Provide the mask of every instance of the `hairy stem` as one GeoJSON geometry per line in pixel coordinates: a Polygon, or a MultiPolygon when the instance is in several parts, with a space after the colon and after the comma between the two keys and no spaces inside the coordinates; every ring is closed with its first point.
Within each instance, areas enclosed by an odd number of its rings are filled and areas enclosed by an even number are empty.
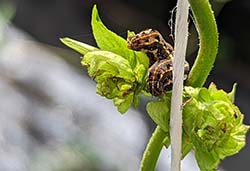
{"type": "Polygon", "coordinates": [[[194,15],[195,23],[199,35],[200,43],[200,47],[198,53],[198,55],[188,77],[186,84],[195,87],[201,87],[205,82],[210,72],[215,61],[218,49],[218,33],[214,15],[210,4],[208,0],[189,0],[189,1],[193,15],[194,15]]]}
{"type": "Polygon", "coordinates": [[[182,133],[182,93],[183,89],[184,71],[184,64],[187,44],[188,34],[188,23],[189,5],[188,0],[178,0],[177,2],[175,26],[175,48],[173,64],[173,87],[171,100],[170,123],[170,128],[171,150],[171,171],[181,171],[181,155],[182,133]]]}
{"type": "MultiPolygon", "coordinates": [[[[200,46],[197,58],[191,70],[186,84],[195,87],[201,87],[205,82],[211,70],[215,60],[218,49],[218,35],[217,28],[214,15],[210,4],[208,0],[189,0],[190,5],[195,21],[196,28],[198,32],[200,41],[200,46]]],[[[150,140],[144,153],[143,158],[141,162],[141,171],[154,171],[160,152],[163,146],[163,140],[167,135],[158,125],[152,136],[150,140]]]]}
{"type": "Polygon", "coordinates": [[[163,146],[163,140],[167,137],[167,133],[166,133],[158,126],[157,126],[153,133],[145,150],[143,156],[142,161],[141,159],[140,171],[154,171],[155,169],[156,164],[159,157],[159,155],[163,146]]]}

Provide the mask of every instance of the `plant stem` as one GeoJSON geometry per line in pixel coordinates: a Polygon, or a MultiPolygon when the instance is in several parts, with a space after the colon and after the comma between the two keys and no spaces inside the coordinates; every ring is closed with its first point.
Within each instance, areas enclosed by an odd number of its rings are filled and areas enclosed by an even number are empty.
{"type": "MultiPolygon", "coordinates": [[[[189,0],[192,12],[194,16],[195,22],[196,27],[198,31],[200,42],[200,46],[197,58],[191,70],[188,78],[186,84],[195,87],[201,87],[205,82],[211,70],[215,60],[218,49],[218,35],[217,28],[214,16],[210,5],[208,0],[189,0]]],[[[141,164],[141,171],[154,171],[160,152],[163,146],[163,141],[167,134],[158,126],[157,126],[145,150],[141,164]]]]}
{"type": "Polygon", "coordinates": [[[159,155],[163,146],[163,139],[167,137],[167,133],[166,133],[158,126],[157,126],[153,133],[145,150],[143,156],[142,161],[141,159],[140,171],[154,171],[155,169],[156,164],[159,157],[159,155]]]}
{"type": "Polygon", "coordinates": [[[171,171],[180,171],[181,165],[181,155],[182,133],[182,93],[183,89],[184,71],[184,66],[186,51],[188,35],[188,23],[189,5],[188,0],[178,0],[177,2],[175,28],[175,48],[173,66],[173,86],[171,102],[170,121],[170,129],[171,151],[171,171]]]}
{"type": "Polygon", "coordinates": [[[188,77],[186,84],[195,87],[202,87],[205,82],[210,72],[215,61],[216,56],[218,49],[218,33],[214,15],[210,4],[208,0],[189,0],[192,12],[194,16],[196,27],[198,31],[200,42],[200,47],[198,53],[198,55],[188,77]]]}

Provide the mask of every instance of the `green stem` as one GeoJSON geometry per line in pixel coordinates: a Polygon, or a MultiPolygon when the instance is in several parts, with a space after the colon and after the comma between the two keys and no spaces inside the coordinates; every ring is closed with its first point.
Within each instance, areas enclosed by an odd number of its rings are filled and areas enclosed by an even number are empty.
{"type": "Polygon", "coordinates": [[[158,126],[157,126],[149,141],[143,155],[142,161],[141,159],[140,171],[154,171],[155,169],[156,164],[159,157],[159,155],[163,146],[163,140],[166,138],[167,134],[158,126]]]}
{"type": "Polygon", "coordinates": [[[188,77],[186,84],[195,87],[202,87],[205,82],[214,64],[218,49],[218,34],[217,27],[211,6],[208,0],[189,0],[192,12],[194,16],[195,22],[196,27],[198,31],[200,42],[200,47],[198,53],[198,55],[188,77]]]}
{"type": "MultiPolygon", "coordinates": [[[[198,31],[200,42],[200,46],[196,60],[191,70],[188,78],[186,84],[195,87],[201,87],[205,82],[210,72],[215,61],[216,56],[218,49],[218,36],[217,27],[211,6],[208,0],[189,0],[192,12],[195,20],[195,24],[198,31]]],[[[163,141],[167,134],[158,126],[157,126],[145,150],[141,164],[141,171],[154,171],[160,152],[163,146],[163,141]]]]}

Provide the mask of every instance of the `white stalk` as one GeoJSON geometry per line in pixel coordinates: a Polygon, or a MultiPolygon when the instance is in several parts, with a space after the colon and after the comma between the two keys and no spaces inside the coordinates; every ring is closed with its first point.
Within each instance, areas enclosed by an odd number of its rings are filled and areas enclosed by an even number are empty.
{"type": "Polygon", "coordinates": [[[171,171],[180,171],[181,167],[181,154],[182,132],[182,93],[183,89],[184,71],[184,64],[186,52],[187,43],[188,35],[188,21],[189,5],[188,0],[177,0],[177,9],[175,25],[175,48],[173,66],[173,87],[171,103],[170,121],[170,125],[171,131],[170,129],[171,147],[171,171]]]}

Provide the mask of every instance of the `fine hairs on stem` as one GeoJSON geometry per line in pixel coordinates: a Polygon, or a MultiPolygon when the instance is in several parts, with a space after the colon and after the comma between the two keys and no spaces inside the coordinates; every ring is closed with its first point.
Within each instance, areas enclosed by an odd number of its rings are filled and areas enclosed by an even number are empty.
{"type": "Polygon", "coordinates": [[[188,0],[178,0],[176,9],[177,13],[176,12],[175,29],[175,48],[173,66],[173,88],[171,101],[170,122],[170,128],[171,150],[171,171],[180,171],[181,154],[182,132],[182,112],[181,108],[182,104],[182,95],[184,75],[184,64],[186,52],[187,43],[188,35],[188,23],[189,5],[188,0]]]}

